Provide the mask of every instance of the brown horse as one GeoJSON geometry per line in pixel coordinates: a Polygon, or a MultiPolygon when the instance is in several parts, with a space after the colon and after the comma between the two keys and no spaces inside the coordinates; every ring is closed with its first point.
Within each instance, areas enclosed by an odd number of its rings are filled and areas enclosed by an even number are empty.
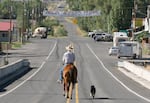
{"type": "Polygon", "coordinates": [[[76,82],[77,84],[77,68],[72,64],[67,64],[63,71],[63,78],[64,92],[64,96],[67,98],[69,98],[69,90],[72,82],[71,95],[70,94],[71,97],[70,98],[72,99],[72,91],[75,85],[76,82]]]}

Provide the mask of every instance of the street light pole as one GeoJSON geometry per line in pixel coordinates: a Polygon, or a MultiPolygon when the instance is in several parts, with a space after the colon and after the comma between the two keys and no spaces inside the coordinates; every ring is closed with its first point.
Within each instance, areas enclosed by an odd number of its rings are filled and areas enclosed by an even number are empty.
{"type": "Polygon", "coordinates": [[[10,5],[9,18],[9,22],[10,26],[9,33],[9,44],[11,44],[12,35],[11,31],[12,25],[12,17],[11,19],[12,13],[12,1],[10,0],[10,3],[11,7],[10,5]]]}
{"type": "MultiPolygon", "coordinates": [[[[11,7],[10,5],[9,12],[9,25],[10,23],[9,28],[9,32],[8,41],[10,45],[11,43],[12,35],[11,31],[12,33],[12,28],[11,30],[12,26],[12,17],[11,19],[12,13],[12,2],[13,1],[9,0],[11,7]]],[[[6,45],[7,55],[6,53],[6,58],[4,58],[4,64],[7,65],[8,63],[8,48],[9,50],[8,46],[8,42],[6,45]]]]}
{"type": "Polygon", "coordinates": [[[23,12],[22,17],[23,15],[22,20],[22,31],[21,35],[22,33],[21,38],[21,42],[23,45],[23,41],[24,31],[24,12],[25,14],[24,10],[25,8],[25,4],[24,0],[23,1],[23,12]]]}

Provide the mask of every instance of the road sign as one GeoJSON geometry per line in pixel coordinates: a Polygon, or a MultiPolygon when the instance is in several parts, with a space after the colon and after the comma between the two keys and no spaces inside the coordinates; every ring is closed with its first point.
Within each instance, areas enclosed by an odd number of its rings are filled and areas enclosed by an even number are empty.
{"type": "Polygon", "coordinates": [[[65,11],[52,11],[44,10],[43,12],[43,16],[52,16],[63,17],[61,16],[66,17],[85,17],[96,16],[100,16],[100,11],[67,11],[69,12],[65,11]]]}
{"type": "Polygon", "coordinates": [[[74,24],[78,24],[76,23],[78,22],[76,18],[73,18],[72,20],[74,24]]]}

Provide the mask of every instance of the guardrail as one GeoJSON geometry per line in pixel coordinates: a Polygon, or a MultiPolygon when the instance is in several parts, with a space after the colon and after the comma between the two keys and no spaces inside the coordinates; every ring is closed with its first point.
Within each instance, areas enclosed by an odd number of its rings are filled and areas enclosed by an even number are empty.
{"type": "Polygon", "coordinates": [[[17,61],[9,64],[7,65],[3,65],[5,66],[0,67],[0,86],[1,86],[13,80],[18,76],[24,73],[29,70],[30,66],[30,61],[29,63],[28,59],[21,59],[17,61]]]}
{"type": "MultiPolygon", "coordinates": [[[[145,67],[143,66],[136,65],[128,61],[121,61],[123,62],[118,61],[118,67],[122,67],[133,73],[142,78],[146,80],[150,81],[150,71],[145,69],[145,67]]],[[[141,61],[142,65],[144,61],[141,61]]],[[[138,62],[140,62],[139,60],[138,62]]],[[[146,62],[147,62],[147,61],[146,60],[146,62]]]]}

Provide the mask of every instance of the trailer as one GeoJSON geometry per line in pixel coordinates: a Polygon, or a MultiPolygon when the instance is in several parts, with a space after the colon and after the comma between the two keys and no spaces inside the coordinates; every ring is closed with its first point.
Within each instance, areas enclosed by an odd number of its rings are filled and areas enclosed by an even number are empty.
{"type": "Polygon", "coordinates": [[[119,43],[124,41],[128,41],[129,40],[129,36],[128,38],[127,33],[123,32],[114,32],[113,35],[113,45],[114,47],[118,46],[119,43]]]}
{"type": "Polygon", "coordinates": [[[142,58],[142,48],[139,42],[135,41],[123,41],[125,42],[120,42],[118,48],[119,46],[118,57],[118,58],[123,57],[130,57],[134,59],[138,58],[142,58]]]}

